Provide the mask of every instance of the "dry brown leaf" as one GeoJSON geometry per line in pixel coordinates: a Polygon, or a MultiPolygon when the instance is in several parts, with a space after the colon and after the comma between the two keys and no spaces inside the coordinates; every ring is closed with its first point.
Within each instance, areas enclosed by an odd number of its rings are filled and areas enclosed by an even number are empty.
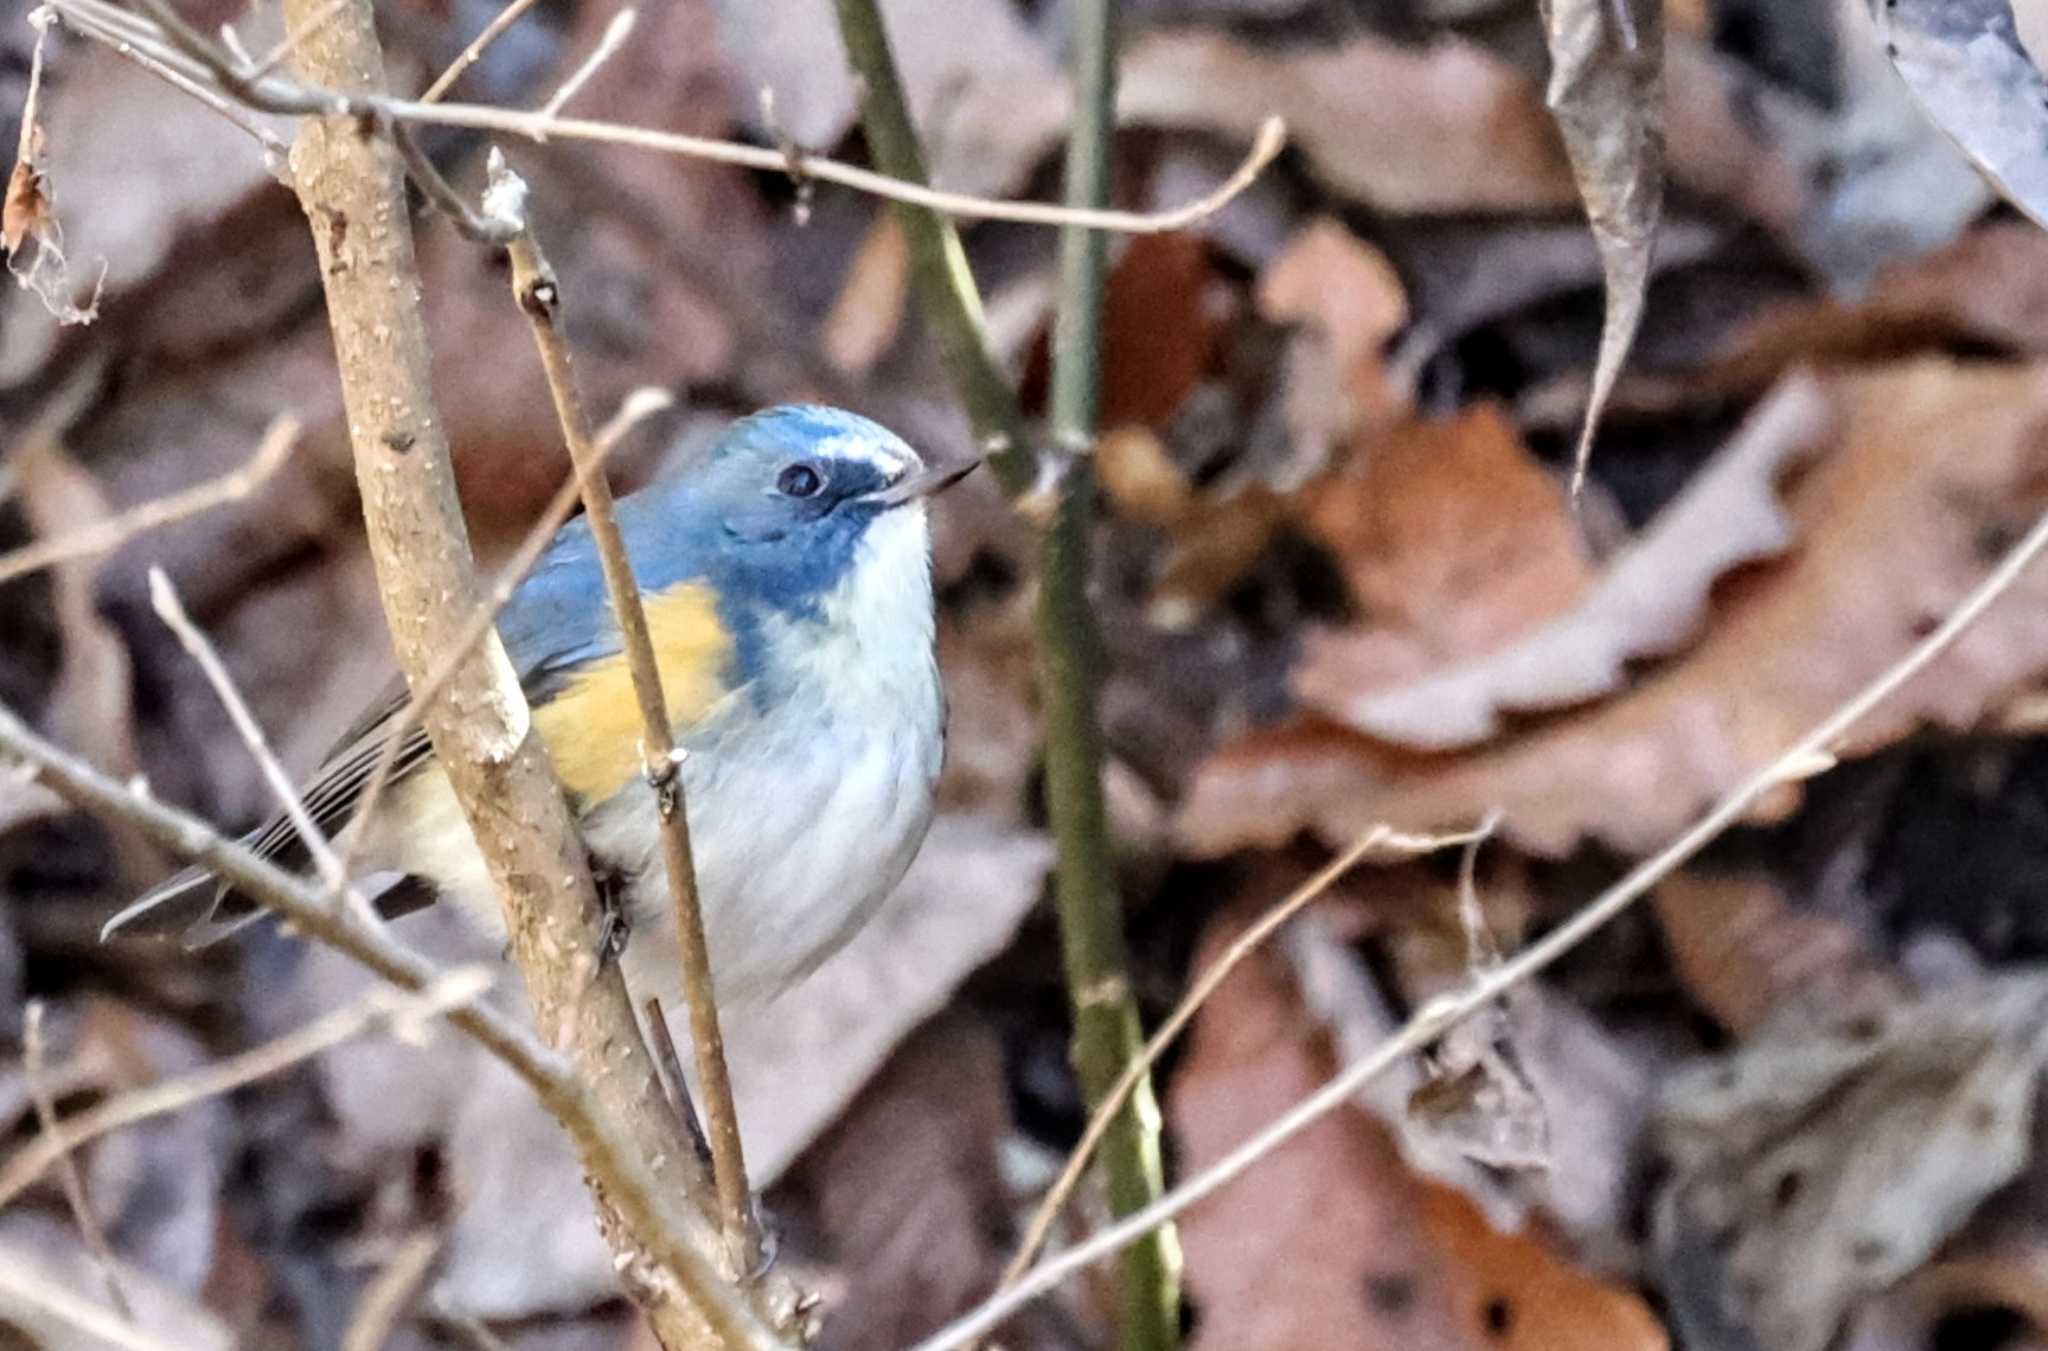
{"type": "Polygon", "coordinates": [[[1706,615],[1710,590],[1721,577],[1741,565],[1776,555],[1793,543],[1794,528],[1780,505],[1778,482],[1790,464],[1821,442],[1831,422],[1829,402],[1810,378],[1796,376],[1760,405],[1739,433],[1648,528],[1617,556],[1573,609],[1513,643],[1390,689],[1345,687],[1342,667],[1317,666],[1324,649],[1313,647],[1296,683],[1304,702],[1358,730],[1417,750],[1438,751],[1467,747],[1499,733],[1503,714],[1559,710],[1619,689],[1630,663],[1673,654],[1693,637],[1706,615]]]}
{"type": "MultiPolygon", "coordinates": [[[[1306,828],[1337,846],[1378,821],[1416,830],[1469,824],[1493,806],[1505,810],[1504,832],[1537,853],[1560,854],[1588,835],[1631,853],[1657,845],[1899,657],[1973,587],[2048,500],[2048,367],[1971,365],[1932,360],[1822,381],[1841,433],[1787,497],[1804,546],[1786,561],[1730,582],[1714,622],[1697,646],[1622,696],[1465,755],[1417,757],[1328,724],[1309,722],[1252,735],[1213,754],[1194,777],[1180,823],[1183,838],[1201,853],[1285,842],[1306,828]]],[[[2037,568],[1916,680],[1860,726],[1851,753],[1885,744],[1922,723],[1966,727],[2048,666],[2048,575],[2037,568]]],[[[1783,811],[1797,799],[1790,789],[1764,809],[1783,811]]]]}
{"type": "Polygon", "coordinates": [[[1545,100],[1557,119],[1602,260],[1606,288],[1602,328],[1590,399],[1575,456],[1574,484],[1582,483],[1600,415],[1640,323],[1662,202],[1664,169],[1663,0],[1542,0],[1541,7],[1552,66],[1545,100]]]}
{"type": "Polygon", "coordinates": [[[37,164],[43,137],[40,127],[31,127],[28,133],[31,150],[29,155],[17,160],[7,180],[4,203],[0,208],[0,244],[11,257],[33,236],[49,232],[54,222],[43,173],[37,164]]]}
{"type": "Polygon", "coordinates": [[[1840,1029],[1773,1024],[1734,1056],[1697,1066],[1667,1083],[1656,1134],[1672,1175],[1655,1204],[1654,1247],[1680,1330],[1739,1327],[1773,1351],[1817,1351],[1830,1343],[1853,1300],[1889,1286],[1933,1255],[1987,1197],[2020,1173],[2033,1150],[2033,1116],[2043,1059],[2048,1056],[2048,978],[2037,969],[1941,991],[1840,1029]]]}
{"type": "MultiPolygon", "coordinates": [[[[886,1351],[913,1343],[988,1293],[1008,1254],[1007,1215],[1011,1199],[1003,1186],[999,1152],[1011,1123],[1001,1044],[988,1030],[963,1018],[942,1015],[906,1041],[831,1129],[807,1153],[790,1179],[805,1201],[845,1293],[828,1307],[821,1344],[850,1351],[886,1351]]],[[[1007,1330],[997,1338],[1005,1347],[1022,1347],[1023,1339],[1007,1330]]]]}
{"type": "Polygon", "coordinates": [[[1223,133],[1248,144],[1264,118],[1278,113],[1314,171],[1337,192],[1372,207],[1396,213],[1541,211],[1562,209],[1577,200],[1568,164],[1536,91],[1516,70],[1472,43],[1444,37],[1418,49],[1357,35],[1336,46],[1271,50],[1223,33],[1185,30],[1152,33],[1134,42],[1124,55],[1119,82],[1119,116],[1124,122],[1223,133]]]}
{"type": "Polygon", "coordinates": [[[1869,10],[1894,66],[1934,121],[1957,142],[2007,199],[2038,224],[2048,227],[2048,84],[2022,44],[2009,0],[1890,0],[1869,10]]]}
{"type": "MultiPolygon", "coordinates": [[[[1102,376],[1098,425],[1107,431],[1134,425],[1163,429],[1210,366],[1220,334],[1224,298],[1204,240],[1192,233],[1140,235],[1130,240],[1110,271],[1105,286],[1100,344],[1102,376]]],[[[1028,410],[1040,410],[1048,396],[1051,366],[1050,337],[1046,329],[1032,347],[1020,385],[1020,399],[1028,410]]]]}
{"type": "MultiPolygon", "coordinates": [[[[1667,1340],[1638,1297],[1593,1281],[1562,1263],[1533,1238],[1497,1235],[1462,1195],[1409,1174],[1384,1126],[1363,1110],[1350,1107],[1321,1119],[1182,1219],[1188,1291],[1201,1314],[1190,1351],[1314,1351],[1318,1348],[1382,1348],[1386,1351],[1465,1351],[1503,1345],[1558,1351],[1661,1351],[1667,1340]]],[[[1200,1169],[1320,1083],[1333,1067],[1327,1033],[1305,1008],[1280,956],[1263,952],[1246,961],[1204,1006],[1167,1097],[1168,1118],[1188,1170],[1200,1169]]],[[[1230,923],[1213,926],[1202,947],[1212,957],[1230,937],[1230,923]]]]}
{"type": "Polygon", "coordinates": [[[1122,517],[1161,529],[1172,529],[1185,520],[1196,504],[1195,489],[1186,472],[1175,463],[1157,434],[1143,426],[1128,426],[1103,433],[1098,440],[1094,457],[1097,480],[1110,503],[1122,517]]]}
{"type": "Polygon", "coordinates": [[[1288,499],[1258,484],[1247,484],[1225,495],[1201,497],[1182,522],[1148,608],[1148,617],[1158,627],[1169,630],[1185,628],[1235,586],[1265,554],[1277,530],[1295,514],[1288,499]]]}
{"type": "Polygon", "coordinates": [[[843,287],[823,323],[820,344],[825,355],[843,374],[864,375],[889,347],[900,330],[909,299],[909,244],[895,213],[886,211],[878,213],[848,268],[843,287]]]}
{"type": "Polygon", "coordinates": [[[1660,885],[1651,902],[1677,974],[1691,995],[1722,1025],[1740,1037],[1755,1031],[1782,1006],[1843,1019],[1863,1011],[1889,1006],[1901,992],[1897,981],[1868,949],[1856,928],[1842,918],[1796,909],[1776,882],[1762,874],[1713,875],[1680,871],[1660,885]]]}
{"type": "Polygon", "coordinates": [[[1601,1283],[1555,1258],[1543,1244],[1528,1234],[1508,1235],[1493,1229],[1468,1197],[1444,1186],[1428,1186],[1422,1196],[1422,1225],[1431,1243],[1448,1258],[1446,1274],[1455,1304],[1470,1318],[1482,1345],[1507,1351],[1667,1351],[1671,1339],[1639,1295],[1601,1283]]]}
{"type": "Polygon", "coordinates": [[[1259,278],[1257,301],[1260,312],[1269,322],[1307,326],[1290,344],[1287,391],[1288,420],[1297,437],[1325,447],[1377,432],[1412,411],[1412,381],[1395,378],[1382,357],[1386,345],[1409,321],[1408,297],[1387,256],[1326,216],[1305,226],[1267,266],[1259,278]]]}
{"type": "Polygon", "coordinates": [[[1360,628],[1311,634],[1295,686],[1305,701],[1319,707],[1397,684],[1452,661],[1485,653],[1569,609],[1593,577],[1586,549],[1557,484],[1525,448],[1505,414],[1494,404],[1478,404],[1451,418],[1410,424],[1369,445],[1351,466],[1305,488],[1298,502],[1307,529],[1332,551],[1366,617],[1360,628]]]}

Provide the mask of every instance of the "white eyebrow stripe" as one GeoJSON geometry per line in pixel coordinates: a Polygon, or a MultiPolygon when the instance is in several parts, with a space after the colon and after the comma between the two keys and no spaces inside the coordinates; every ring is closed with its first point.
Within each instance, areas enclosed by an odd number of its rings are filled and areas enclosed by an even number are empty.
{"type": "Polygon", "coordinates": [[[918,462],[913,451],[909,452],[908,447],[879,442],[873,438],[848,434],[831,437],[820,444],[817,452],[821,458],[850,460],[872,465],[892,479],[912,469],[918,462]]]}

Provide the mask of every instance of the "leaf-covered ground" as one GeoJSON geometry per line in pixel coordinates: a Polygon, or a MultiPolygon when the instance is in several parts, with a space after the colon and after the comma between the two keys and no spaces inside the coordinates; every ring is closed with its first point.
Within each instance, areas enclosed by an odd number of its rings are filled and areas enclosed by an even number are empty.
{"type": "MultiPolygon", "coordinates": [[[[1290,149],[1244,194],[1186,233],[1116,240],[1108,303],[1094,592],[1109,645],[1107,783],[1142,1005],[1155,1021],[1231,938],[1366,829],[1463,830],[1498,812],[1461,911],[1459,854],[1361,864],[1219,989],[1161,1074],[1170,1173],[1210,1163],[1484,961],[1543,934],[1929,634],[2048,506],[2048,235],[1999,200],[1916,99],[1969,121],[1928,5],[1896,18],[1901,81],[1861,0],[1531,6],[1483,0],[1130,0],[1114,162],[1120,205],[1175,207],[1222,183],[1269,114],[1288,119],[1290,149]],[[1655,253],[1639,249],[1648,188],[1586,141],[1657,82],[1614,54],[1662,25],[1665,188],[1655,253]],[[1606,315],[1602,280],[1648,266],[1638,339],[1610,394],[1582,494],[1569,491],[1606,315]],[[1594,117],[1552,119],[1544,32],[1591,8],[1594,117]]],[[[1610,929],[1194,1210],[1182,1227],[1191,1344],[1202,1351],[1996,1348],[2048,1341],[2048,1167],[2034,1114],[2048,1024],[2048,572],[2037,569],[1855,734],[1610,929]]],[[[305,423],[294,456],[251,495],[0,585],[0,700],[97,763],[238,830],[268,814],[271,798],[204,678],[150,609],[146,570],[164,567],[292,768],[304,770],[390,674],[308,235],[247,135],[108,50],[59,35],[46,49],[36,196],[10,200],[8,234],[60,249],[0,302],[0,553],[65,536],[243,465],[278,412],[305,423]]],[[[874,925],[795,993],[728,1026],[741,1113],[787,1270],[821,1296],[827,1347],[903,1346],[986,1295],[1083,1120],[1067,1051],[1030,650],[1032,531],[982,474],[942,500],[935,541],[951,740],[939,820],[912,875],[874,925]]],[[[444,1028],[354,1040],[282,1076],[95,1141],[77,1163],[137,1323],[164,1347],[339,1347],[380,1274],[429,1263],[388,1345],[644,1349],[566,1145],[520,1086],[444,1028]]],[[[906,239],[878,203],[842,189],[609,145],[507,146],[534,189],[594,407],[651,383],[679,398],[612,461],[625,486],[681,465],[735,414],[800,397],[855,406],[947,456],[969,451],[968,428],[916,316],[906,239]]],[[[0,1166],[37,1133],[36,1087],[64,1114],[246,1048],[360,996],[365,979],[340,958],[265,929],[202,955],[95,935],[169,861],[0,765],[0,1166]],[[28,1000],[47,1004],[42,1072],[23,1058],[28,1000]]],[[[825,0],[667,0],[575,98],[579,115],[863,158],[857,99],[825,0]]],[[[939,186],[1010,196],[1053,196],[1069,99],[1057,2],[894,0],[885,6],[939,186]]],[[[430,215],[417,221],[440,399],[479,547],[503,557],[567,468],[528,332],[485,253],[430,215]]],[[[966,236],[997,344],[1035,409],[1044,398],[1055,235],[1037,226],[975,225],[966,236]]],[[[458,90],[469,100],[535,107],[598,41],[617,5],[550,0],[495,45],[458,90]]],[[[104,1274],[52,1173],[0,1214],[0,1268],[103,1301],[104,1274]]],[[[394,85],[419,89],[497,12],[492,0],[382,0],[394,85]]],[[[1109,1346],[1109,1288],[1082,1278],[1008,1325],[1013,1348],[1109,1346]]],[[[39,1307],[0,1282],[0,1345],[98,1346],[39,1307]]],[[[278,37],[276,6],[197,0],[182,9],[261,52],[278,37]]],[[[0,26],[0,109],[19,117],[34,33],[11,12],[0,26]]],[[[437,131],[425,149],[473,192],[485,139],[437,131]]],[[[2010,44],[1970,50],[2024,103],[2026,15],[2010,44]]],[[[1979,151],[2021,198],[2035,175],[2014,136],[1979,151]]],[[[399,931],[433,954],[467,955],[467,939],[429,913],[399,931]]],[[[1055,1239],[1090,1232],[1107,1208],[1085,1188],[1055,1239]]]]}

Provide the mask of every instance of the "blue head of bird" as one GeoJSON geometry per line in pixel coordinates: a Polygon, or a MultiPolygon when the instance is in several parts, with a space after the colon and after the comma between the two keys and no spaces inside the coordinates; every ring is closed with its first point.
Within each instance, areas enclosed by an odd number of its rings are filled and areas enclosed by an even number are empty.
{"type": "Polygon", "coordinates": [[[642,590],[657,594],[678,583],[701,579],[715,597],[720,621],[734,642],[739,678],[760,697],[780,697],[801,686],[841,702],[867,695],[885,698],[908,664],[930,662],[933,626],[926,498],[961,478],[974,463],[934,470],[897,435],[859,415],[821,406],[785,406],[737,421],[697,465],[621,503],[621,518],[642,590]]]}

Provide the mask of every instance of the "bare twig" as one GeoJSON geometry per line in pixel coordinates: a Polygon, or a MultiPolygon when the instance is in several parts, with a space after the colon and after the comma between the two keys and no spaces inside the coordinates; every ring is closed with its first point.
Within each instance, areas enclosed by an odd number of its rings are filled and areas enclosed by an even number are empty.
{"type": "Polygon", "coordinates": [[[443,1246],[443,1237],[429,1229],[413,1234],[405,1240],[364,1290],[342,1339],[340,1351],[381,1351],[417,1298],[443,1246]]]}
{"type": "Polygon", "coordinates": [[[582,90],[604,64],[611,59],[630,36],[637,22],[637,10],[629,6],[619,10],[607,24],[592,52],[539,109],[543,116],[554,117],[582,90]]]}
{"type": "Polygon", "coordinates": [[[418,102],[422,104],[437,103],[462,75],[481,58],[487,48],[493,43],[533,6],[536,0],[511,0],[463,51],[428,87],[420,96],[418,102]]]}
{"type": "Polygon", "coordinates": [[[1382,824],[1371,827],[1291,893],[1265,911],[1204,970],[1095,1107],[1080,1139],[1070,1152],[1062,1170],[1035,1209],[1018,1248],[1002,1274],[997,1290],[1009,1287],[1022,1278],[1043,1247],[1061,1210],[1072,1194],[1108,1128],[1137,1084],[1154,1066],[1230,973],[1294,916],[1323,893],[1368,854],[1378,851],[1414,855],[1481,838],[1477,832],[1442,835],[1412,835],[1382,824]]]}
{"type": "Polygon", "coordinates": [[[1547,968],[1621,913],[1748,813],[1760,799],[1784,783],[1803,777],[1816,756],[1830,754],[1835,743],[1936,659],[2048,550],[2048,514],[2044,514],[1942,623],[1897,661],[1724,797],[1687,830],[1536,943],[1506,961],[1474,973],[1464,989],[1429,1001],[1397,1032],[1203,1172],[1193,1176],[1144,1211],[1117,1222],[1036,1267],[1019,1282],[914,1347],[912,1351],[951,1351],[976,1339],[1074,1273],[1104,1259],[1219,1190],[1312,1123],[1350,1101],[1364,1083],[1442,1037],[1453,1026],[1492,1003],[1512,987],[1547,968]]]}
{"type": "Polygon", "coordinates": [[[90,1302],[71,1289],[7,1263],[0,1263],[0,1295],[17,1307],[39,1309],[98,1341],[125,1351],[190,1351],[145,1331],[111,1309],[90,1302]]]}
{"type": "MultiPolygon", "coordinates": [[[[658,1162],[651,1162],[598,1106],[595,1089],[521,1021],[484,1001],[451,1009],[447,1020],[507,1066],[568,1130],[589,1173],[603,1180],[608,1202],[647,1238],[647,1257],[674,1272],[729,1347],[753,1351],[786,1351],[786,1346],[755,1320],[692,1237],[703,1231],[677,1203],[679,1195],[658,1162]]],[[[316,889],[223,837],[205,822],[112,779],[32,731],[12,710],[0,703],[0,752],[34,765],[41,781],[78,807],[107,819],[129,823],[171,854],[209,869],[237,890],[403,991],[423,992],[444,974],[382,929],[366,927],[316,889]]]]}
{"type": "MultiPolygon", "coordinates": [[[[1263,122],[1244,161],[1221,187],[1182,207],[1151,213],[1074,208],[1051,204],[1001,200],[950,192],[785,147],[771,148],[599,120],[574,118],[481,105],[398,99],[373,92],[343,93],[266,76],[255,80],[197,33],[200,51],[165,29],[169,45],[145,50],[145,42],[112,26],[96,15],[96,0],[47,0],[80,34],[130,49],[126,54],[148,57],[152,70],[179,72],[181,89],[212,79],[236,99],[261,110],[296,115],[371,115],[406,124],[458,126],[493,131],[541,143],[553,140],[576,140],[619,145],[779,173],[789,172],[966,220],[997,220],[1049,226],[1072,226],[1128,234],[1168,233],[1197,225],[1242,192],[1278,154],[1285,141],[1285,124],[1276,116],[1263,122]]],[[[161,0],[134,0],[156,12],[161,0]]]]}
{"type": "MultiPolygon", "coordinates": [[[[348,876],[326,836],[314,822],[294,784],[275,757],[266,736],[209,640],[189,618],[163,568],[152,565],[147,574],[153,609],[201,669],[285,815],[303,843],[323,884],[340,894],[348,891],[348,876]]],[[[370,914],[367,903],[356,897],[362,917],[370,914]]]]}
{"type": "Polygon", "coordinates": [[[0,584],[73,558],[107,553],[139,534],[227,503],[242,500],[265,486],[289,457],[298,437],[299,423],[289,415],[279,415],[268,428],[249,462],[222,476],[141,505],[87,527],[38,542],[0,556],[0,584]]]}
{"type": "MultiPolygon", "coordinates": [[[[119,1276],[117,1260],[98,1220],[91,1209],[78,1163],[68,1148],[58,1148],[54,1157],[65,1199],[82,1238],[100,1273],[110,1303],[123,1320],[133,1325],[136,1317],[119,1276]]],[[[43,1000],[30,1000],[25,1009],[23,1038],[25,1078],[41,1130],[45,1136],[56,1136],[58,1128],[56,1109],[46,1078],[43,1000]]]]}
{"type": "Polygon", "coordinates": [[[0,1166],[0,1210],[11,1204],[49,1168],[81,1146],[106,1134],[232,1091],[285,1070],[345,1042],[389,1028],[410,1029],[425,1020],[471,1005],[492,983],[490,972],[479,966],[467,966],[438,975],[414,993],[380,983],[360,999],[270,1041],[181,1076],[117,1095],[60,1121],[43,1123],[42,1132],[0,1166]]]}
{"type": "Polygon", "coordinates": [[[1465,840],[1465,848],[1460,859],[1456,889],[1456,902],[1460,925],[1466,939],[1468,968],[1475,970],[1499,964],[1501,955],[1486,919],[1477,884],[1477,866],[1481,847],[1497,830],[1505,814],[1496,807],[1487,813],[1480,824],[1465,840]]]}
{"type": "Polygon", "coordinates": [[[525,186],[494,146],[490,157],[484,215],[518,225],[508,247],[515,300],[531,324],[559,421],[581,483],[586,512],[641,713],[643,769],[656,798],[666,870],[675,901],[679,955],[722,1226],[739,1276],[758,1270],[762,1254],[727,1067],[697,885],[680,766],[654,648],[607,479],[597,465],[589,418],[560,321],[561,287],[525,214],[525,186]]]}
{"type": "MultiPolygon", "coordinates": [[[[458,633],[452,649],[439,655],[426,680],[414,687],[407,707],[387,730],[379,759],[359,796],[349,827],[344,829],[342,858],[345,869],[362,831],[357,828],[373,814],[388,784],[405,739],[487,633],[491,632],[497,618],[580,500],[582,470],[572,470],[528,531],[517,550],[499,570],[491,586],[458,633]]],[[[673,395],[652,387],[643,387],[630,393],[596,438],[595,464],[602,464],[638,423],[673,404],[673,395]]]]}
{"type": "Polygon", "coordinates": [[[245,103],[224,95],[196,63],[178,60],[166,54],[153,38],[127,34],[120,26],[79,5],[53,3],[46,6],[77,34],[102,42],[122,57],[205,105],[257,141],[270,154],[281,162],[289,147],[283,139],[252,116],[245,103]]]}

